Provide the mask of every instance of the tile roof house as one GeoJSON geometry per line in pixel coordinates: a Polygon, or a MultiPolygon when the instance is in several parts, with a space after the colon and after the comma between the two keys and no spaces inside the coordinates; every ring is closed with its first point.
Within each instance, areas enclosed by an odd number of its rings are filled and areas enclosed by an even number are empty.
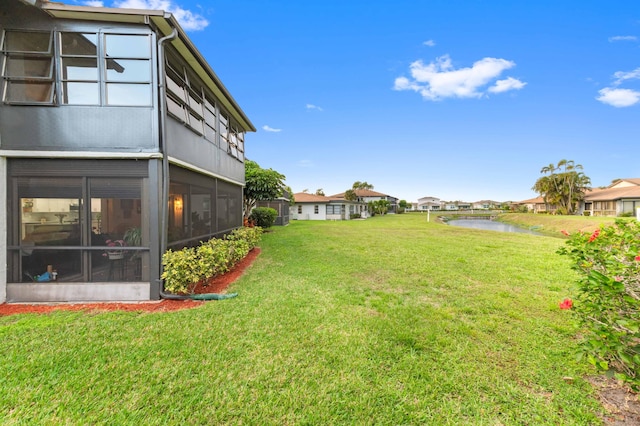
{"type": "Polygon", "coordinates": [[[77,6],[34,0],[1,0],[0,7],[0,225],[0,302],[135,301],[159,299],[162,293],[161,256],[169,248],[178,249],[226,233],[242,225],[242,193],[245,180],[244,134],[256,129],[172,15],[163,11],[77,6]]]}
{"type": "MultiPolygon", "coordinates": [[[[511,203],[512,209],[516,209],[521,206],[526,207],[528,212],[535,213],[547,212],[547,206],[542,197],[538,195],[538,197],[533,198],[511,203]]],[[[550,207],[550,211],[554,211],[556,209],[551,210],[552,206],[548,206],[550,207]]]]}
{"type": "MultiPolygon", "coordinates": [[[[629,178],[627,179],[618,179],[612,182],[609,186],[601,188],[595,188],[585,193],[584,200],[579,203],[578,210],[578,214],[584,214],[594,216],[619,216],[623,214],[635,216],[638,208],[640,208],[640,178],[629,178]]],[[[530,212],[537,213],[555,212],[555,206],[551,205],[547,206],[542,197],[536,197],[531,199],[520,201],[512,205],[525,205],[530,212]]]]}
{"type": "MultiPolygon", "coordinates": [[[[395,197],[375,191],[366,189],[356,189],[355,192],[359,202],[360,201],[366,203],[373,202],[371,201],[386,200],[390,202],[389,206],[388,213],[396,213],[398,205],[398,199],[395,197]]],[[[345,193],[346,192],[335,194],[330,197],[344,199],[345,193]]]]}
{"type": "Polygon", "coordinates": [[[617,179],[605,188],[597,188],[593,189],[586,194],[583,201],[580,206],[580,212],[594,216],[619,216],[623,214],[629,214],[635,216],[638,208],[640,208],[640,178],[629,178],[627,179],[617,179]]]}
{"type": "Polygon", "coordinates": [[[294,194],[295,203],[290,210],[290,217],[295,220],[350,220],[355,215],[362,217],[363,213],[366,213],[366,204],[360,201],[350,201],[334,196],[329,197],[301,192],[294,194]]]}

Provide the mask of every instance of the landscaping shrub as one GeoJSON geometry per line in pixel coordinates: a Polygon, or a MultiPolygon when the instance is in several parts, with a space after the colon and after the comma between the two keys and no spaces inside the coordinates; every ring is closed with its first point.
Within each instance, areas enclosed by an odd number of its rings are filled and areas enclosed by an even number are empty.
{"type": "Polygon", "coordinates": [[[558,250],[560,254],[569,256],[573,262],[573,268],[579,272],[579,293],[573,306],[573,311],[581,326],[583,356],[598,369],[627,382],[635,389],[640,389],[640,225],[638,221],[617,219],[613,226],[602,226],[591,234],[579,233],[571,235],[565,246],[558,250]]]}
{"type": "Polygon", "coordinates": [[[351,213],[350,215],[350,219],[359,219],[361,218],[361,214],[359,213],[351,213]]]}
{"type": "Polygon", "coordinates": [[[260,227],[240,228],[233,231],[223,239],[214,238],[202,243],[196,248],[186,248],[176,251],[169,250],[164,253],[162,260],[164,269],[161,277],[164,281],[164,289],[170,292],[178,294],[193,293],[198,282],[227,272],[242,259],[259,243],[262,231],[260,227]]]}
{"type": "Polygon", "coordinates": [[[274,224],[278,214],[276,210],[272,208],[266,207],[257,207],[252,210],[250,215],[249,220],[254,222],[256,226],[264,228],[269,228],[274,224]]]}

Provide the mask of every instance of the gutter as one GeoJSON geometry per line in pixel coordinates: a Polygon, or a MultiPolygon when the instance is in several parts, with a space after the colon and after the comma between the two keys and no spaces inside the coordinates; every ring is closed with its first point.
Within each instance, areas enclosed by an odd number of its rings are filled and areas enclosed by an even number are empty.
{"type": "MultiPolygon", "coordinates": [[[[162,174],[161,203],[160,248],[159,257],[160,261],[159,276],[163,274],[162,255],[166,252],[168,245],[168,225],[169,181],[169,158],[167,146],[166,99],[166,79],[164,69],[165,58],[164,43],[173,39],[179,34],[175,26],[170,34],[157,40],[158,48],[158,57],[159,83],[158,87],[160,124],[159,135],[161,150],[163,154],[162,159],[162,174]]],[[[160,294],[163,295],[163,281],[160,279],[160,294]]]]}

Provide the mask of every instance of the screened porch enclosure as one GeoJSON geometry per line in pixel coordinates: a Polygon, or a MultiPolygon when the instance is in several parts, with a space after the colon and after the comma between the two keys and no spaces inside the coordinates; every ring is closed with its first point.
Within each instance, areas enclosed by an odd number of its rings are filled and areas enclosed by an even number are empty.
{"type": "Polygon", "coordinates": [[[51,177],[31,176],[16,176],[12,178],[16,204],[9,250],[9,282],[127,282],[148,280],[149,248],[147,233],[142,231],[147,221],[143,220],[147,206],[143,206],[142,195],[146,179],[131,177],[83,177],[57,176],[53,172],[51,177]]]}

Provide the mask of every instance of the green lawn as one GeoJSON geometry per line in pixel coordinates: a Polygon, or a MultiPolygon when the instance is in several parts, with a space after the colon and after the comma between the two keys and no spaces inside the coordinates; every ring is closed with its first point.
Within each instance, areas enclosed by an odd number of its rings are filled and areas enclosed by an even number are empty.
{"type": "Polygon", "coordinates": [[[615,217],[589,217],[570,215],[556,215],[536,214],[514,213],[509,213],[500,215],[500,221],[518,225],[524,227],[539,227],[539,231],[548,235],[562,237],[561,231],[565,230],[570,233],[581,232],[591,233],[602,225],[612,225],[616,219],[615,217]]]}
{"type": "Polygon", "coordinates": [[[600,408],[584,376],[592,373],[574,361],[576,345],[570,312],[558,310],[558,301],[570,295],[575,278],[565,258],[555,254],[563,239],[473,230],[426,222],[426,216],[406,214],[343,222],[295,222],[264,234],[261,255],[245,275],[229,289],[241,293],[237,299],[206,303],[200,308],[168,313],[77,313],[60,311],[46,315],[23,315],[0,318],[0,423],[5,424],[350,424],[521,425],[599,424],[600,408]]]}

